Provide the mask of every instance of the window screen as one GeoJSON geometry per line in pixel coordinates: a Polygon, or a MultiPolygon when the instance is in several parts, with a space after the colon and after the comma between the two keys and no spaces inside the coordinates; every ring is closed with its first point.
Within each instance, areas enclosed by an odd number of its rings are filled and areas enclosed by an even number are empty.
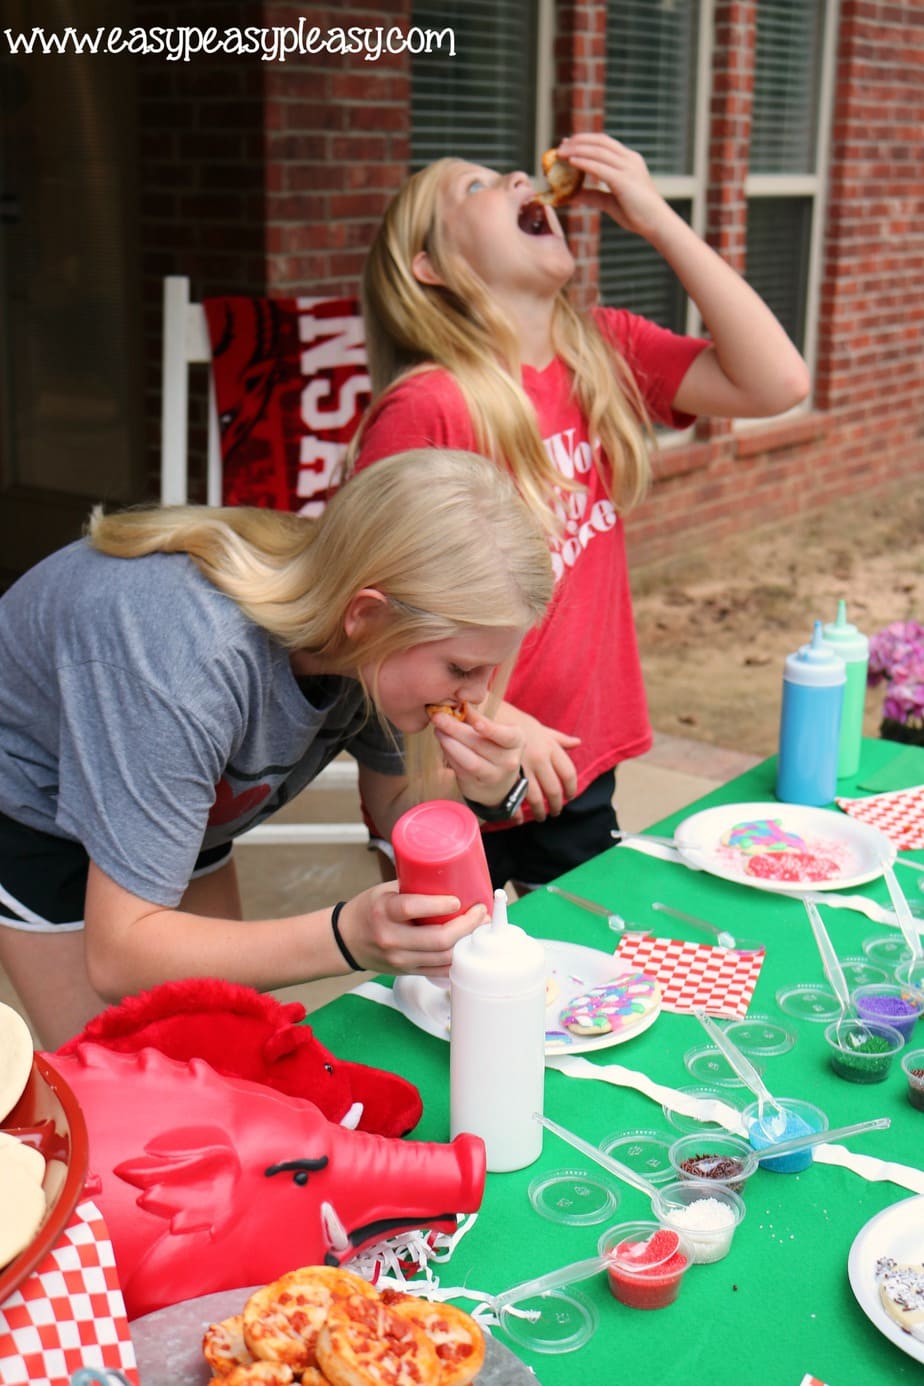
{"type": "MultiPolygon", "coordinates": [[[[693,178],[694,154],[697,57],[699,49],[700,0],[611,0],[607,8],[604,128],[610,134],[642,154],[652,175],[693,178]]],[[[685,330],[686,298],[677,278],[663,260],[645,241],[622,230],[606,216],[601,219],[600,262],[600,290],[603,303],[630,309],[676,331],[685,330]]],[[[688,197],[670,204],[689,222],[692,216],[692,201],[688,197]]]]}
{"type": "Polygon", "coordinates": [[[514,168],[532,170],[535,159],[536,72],[538,5],[532,0],[428,0],[412,7],[412,24],[423,29],[454,29],[455,56],[446,49],[415,55],[411,61],[411,166],[414,171],[443,156],[455,156],[505,171],[514,168]]]}
{"type": "Polygon", "coordinates": [[[824,0],[761,0],[756,7],[757,23],[752,131],[749,164],[751,174],[804,174],[816,172],[817,120],[817,99],[824,0]]]}
{"type": "MultiPolygon", "coordinates": [[[[643,239],[624,230],[606,217],[601,226],[600,269],[600,290],[602,302],[609,306],[626,308],[676,332],[685,332],[686,298],[680,282],[655,250],[643,239]]],[[[689,223],[691,205],[687,202],[671,202],[674,209],[689,223]]]]}
{"type": "Polygon", "coordinates": [[[806,287],[813,205],[812,198],[752,198],[748,204],[747,227],[747,280],[775,314],[793,341],[801,345],[805,334],[806,287]]]}
{"type": "Polygon", "coordinates": [[[690,174],[693,169],[693,114],[699,10],[698,0],[617,0],[607,6],[605,131],[642,153],[653,174],[690,174]]]}

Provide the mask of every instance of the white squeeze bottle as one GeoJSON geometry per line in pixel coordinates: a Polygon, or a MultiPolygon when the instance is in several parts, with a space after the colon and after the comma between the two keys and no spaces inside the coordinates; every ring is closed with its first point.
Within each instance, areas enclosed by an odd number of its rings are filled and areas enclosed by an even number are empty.
{"type": "Polygon", "coordinates": [[[534,1115],[543,1111],[545,1031],[546,958],[542,944],[508,921],[504,891],[494,892],[493,918],[455,944],[450,972],[451,1019],[450,1042],[450,1104],[451,1136],[470,1131],[485,1140],[487,1169],[493,1172],[513,1171],[533,1163],[541,1154],[543,1130],[534,1115]]]}

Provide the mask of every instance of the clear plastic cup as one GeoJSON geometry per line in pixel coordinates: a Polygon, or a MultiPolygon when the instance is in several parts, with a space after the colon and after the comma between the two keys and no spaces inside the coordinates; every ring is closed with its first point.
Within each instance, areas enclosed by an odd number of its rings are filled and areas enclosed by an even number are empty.
{"type": "Polygon", "coordinates": [[[658,1189],[652,1201],[652,1208],[662,1226],[679,1234],[689,1245],[694,1263],[705,1264],[723,1259],[731,1248],[734,1232],[745,1216],[745,1204],[739,1195],[726,1186],[706,1180],[681,1180],[658,1189]]]}
{"type": "Polygon", "coordinates": [[[911,1039],[917,1020],[924,1011],[924,993],[899,983],[876,982],[856,988],[852,993],[852,1001],[861,1020],[888,1025],[899,1031],[906,1043],[911,1039]]]}
{"type": "Polygon", "coordinates": [[[694,1260],[687,1238],[662,1227],[656,1221],[637,1221],[617,1225],[602,1234],[598,1243],[598,1252],[609,1257],[608,1276],[610,1292],[620,1302],[630,1307],[642,1309],[661,1309],[677,1299],[685,1272],[694,1260]]]}
{"type": "Polygon", "coordinates": [[[898,964],[895,969],[895,979],[900,983],[911,986],[924,992],[924,959],[915,960],[909,959],[908,961],[898,964]]]}
{"type": "Polygon", "coordinates": [[[775,1101],[785,1112],[787,1119],[784,1132],[778,1136],[772,1136],[761,1128],[758,1118],[759,1105],[755,1102],[746,1107],[742,1114],[748,1133],[748,1140],[758,1155],[760,1167],[774,1173],[798,1173],[810,1166],[813,1160],[813,1148],[775,1157],[759,1159],[760,1149],[776,1142],[813,1132],[825,1130],[829,1125],[828,1117],[819,1107],[807,1101],[793,1098],[775,1097],[775,1101]]]}
{"type": "Polygon", "coordinates": [[[685,1135],[673,1142],[668,1153],[675,1180],[696,1180],[725,1185],[737,1193],[741,1193],[746,1182],[758,1168],[758,1158],[747,1141],[733,1134],[711,1132],[685,1135]]]}
{"type": "Polygon", "coordinates": [[[824,1032],[833,1071],[841,1078],[859,1084],[872,1084],[885,1081],[889,1074],[894,1057],[904,1045],[903,1036],[894,1026],[872,1021],[845,1019],[829,1023],[824,1032]]]}
{"type": "Polygon", "coordinates": [[[919,1048],[903,1053],[900,1062],[908,1084],[908,1098],[911,1105],[920,1111],[924,1112],[924,1048],[919,1048]]]}

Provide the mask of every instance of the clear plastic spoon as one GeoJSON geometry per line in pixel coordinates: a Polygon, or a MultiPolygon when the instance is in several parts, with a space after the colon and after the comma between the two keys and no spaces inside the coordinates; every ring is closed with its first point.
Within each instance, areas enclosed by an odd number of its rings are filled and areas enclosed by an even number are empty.
{"type": "Polygon", "coordinates": [[[649,1181],[610,1156],[605,1154],[592,1144],[543,1115],[535,1113],[534,1118],[564,1141],[621,1180],[645,1193],[652,1199],[658,1198],[658,1190],[649,1181]]]}
{"type": "Polygon", "coordinates": [[[759,1148],[757,1152],[761,1161],[798,1152],[813,1146],[868,1131],[890,1128],[892,1119],[885,1117],[866,1120],[836,1128],[821,1130],[797,1136],[759,1148]]]}
{"type": "Polygon", "coordinates": [[[568,1264],[539,1277],[525,1281],[506,1290],[495,1296],[491,1296],[489,1302],[494,1311],[499,1312],[526,1299],[545,1294],[555,1289],[587,1279],[608,1266],[611,1257],[603,1254],[568,1264]]]}
{"type": "Polygon", "coordinates": [[[785,1131],[788,1119],[785,1111],[772,1096],[755,1068],[741,1051],[711,1019],[702,1009],[696,1009],[694,1013],[701,1024],[723,1054],[737,1075],[758,1099],[758,1125],[770,1137],[779,1137],[785,1131]]]}
{"type": "MultiPolygon", "coordinates": [[[[837,1023],[839,1036],[840,1025],[852,1009],[848,984],[816,904],[807,898],[804,903],[820,955],[825,975],[833,989],[840,1008],[840,1016],[837,1023]]],[[[874,1037],[863,1021],[858,1019],[856,1023],[856,1028],[850,1038],[850,1047],[857,1048],[869,1042],[874,1037]]]]}
{"type": "Polygon", "coordinates": [[[706,931],[714,935],[720,947],[728,949],[734,949],[736,945],[735,939],[732,934],[701,918],[676,909],[661,902],[653,902],[651,908],[706,931]]]}
{"type": "Polygon", "coordinates": [[[914,962],[920,961],[924,954],[917,926],[913,917],[906,897],[895,875],[892,865],[883,859],[882,869],[893,907],[902,933],[912,952],[914,962]]]}
{"type": "Polygon", "coordinates": [[[548,885],[547,889],[552,893],[564,899],[589,912],[606,918],[611,930],[621,932],[625,929],[626,921],[622,916],[602,905],[570,892],[555,885],[548,885]]]}

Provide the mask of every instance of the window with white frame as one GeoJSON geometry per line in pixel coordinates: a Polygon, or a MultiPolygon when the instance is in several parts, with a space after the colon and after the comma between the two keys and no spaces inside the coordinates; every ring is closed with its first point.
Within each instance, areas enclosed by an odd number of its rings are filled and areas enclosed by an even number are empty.
{"type": "Polygon", "coordinates": [[[547,59],[550,0],[420,0],[412,5],[411,23],[420,29],[453,29],[454,55],[445,47],[411,57],[411,167],[414,171],[441,157],[454,156],[501,170],[534,168],[548,97],[542,77],[547,59]]]}
{"type": "Polygon", "coordinates": [[[761,0],[756,7],[755,75],[748,177],[746,181],[747,211],[746,277],[773,310],[804,355],[813,358],[817,320],[816,307],[823,226],[823,175],[826,160],[834,32],[834,0],[761,0]]]}
{"type": "MultiPolygon", "coordinates": [[[[607,9],[604,130],[642,154],[664,198],[701,234],[705,221],[704,181],[706,112],[712,9],[712,0],[612,0],[607,9]]],[[[600,262],[600,292],[603,303],[628,308],[678,332],[696,331],[695,313],[672,270],[644,240],[623,230],[607,216],[601,219],[600,262]]]]}

